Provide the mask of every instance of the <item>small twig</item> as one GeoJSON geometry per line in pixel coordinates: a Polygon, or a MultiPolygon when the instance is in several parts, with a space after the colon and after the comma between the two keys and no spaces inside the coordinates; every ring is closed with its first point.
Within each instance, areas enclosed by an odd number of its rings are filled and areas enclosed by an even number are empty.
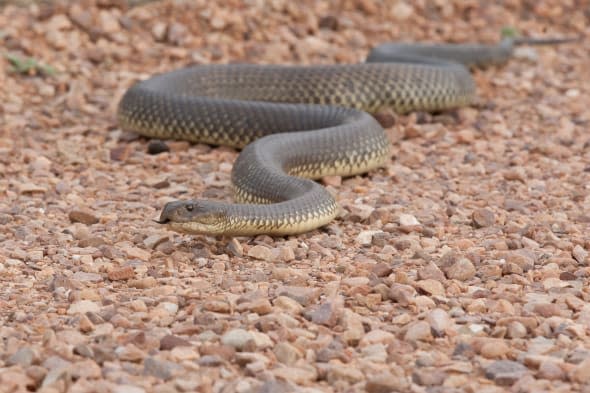
{"type": "Polygon", "coordinates": [[[510,26],[506,26],[501,29],[500,35],[501,34],[502,39],[512,38],[516,39],[520,34],[516,28],[510,26]]]}
{"type": "Polygon", "coordinates": [[[6,59],[10,62],[11,66],[11,72],[17,73],[25,75],[35,75],[38,73],[48,76],[51,76],[57,73],[57,70],[52,66],[40,63],[39,61],[33,58],[29,57],[22,57],[15,55],[7,53],[5,55],[6,59]]]}

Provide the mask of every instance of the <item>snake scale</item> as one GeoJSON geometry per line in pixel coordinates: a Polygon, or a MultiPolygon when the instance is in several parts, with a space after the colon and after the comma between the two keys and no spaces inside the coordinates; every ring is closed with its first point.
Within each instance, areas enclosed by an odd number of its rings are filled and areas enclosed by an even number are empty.
{"type": "Polygon", "coordinates": [[[157,222],[167,224],[175,231],[196,234],[240,236],[260,234],[285,235],[302,233],[327,224],[337,216],[338,208],[335,199],[324,187],[312,180],[328,175],[348,176],[367,172],[382,165],[389,157],[390,145],[382,127],[369,113],[388,107],[400,113],[416,110],[434,111],[467,105],[474,99],[475,89],[468,67],[503,63],[508,60],[517,44],[549,44],[565,42],[565,39],[534,40],[505,39],[495,45],[471,44],[385,44],[375,47],[363,64],[307,66],[243,65],[200,65],[158,75],[134,85],[125,93],[118,107],[118,120],[121,127],[154,138],[172,138],[218,145],[227,145],[243,149],[234,164],[231,176],[236,204],[207,200],[183,200],[170,202],[165,205],[157,222]]]}

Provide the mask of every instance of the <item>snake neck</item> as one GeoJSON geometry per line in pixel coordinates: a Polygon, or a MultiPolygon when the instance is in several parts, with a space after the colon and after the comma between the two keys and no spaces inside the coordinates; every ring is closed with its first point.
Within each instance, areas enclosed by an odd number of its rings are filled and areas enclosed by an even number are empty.
{"type": "Polygon", "coordinates": [[[318,184],[311,182],[315,185],[307,192],[299,197],[287,201],[269,204],[229,204],[225,206],[227,217],[225,234],[233,236],[248,236],[263,233],[268,233],[279,236],[283,235],[303,233],[327,224],[338,215],[338,207],[336,201],[325,189],[318,184]]]}

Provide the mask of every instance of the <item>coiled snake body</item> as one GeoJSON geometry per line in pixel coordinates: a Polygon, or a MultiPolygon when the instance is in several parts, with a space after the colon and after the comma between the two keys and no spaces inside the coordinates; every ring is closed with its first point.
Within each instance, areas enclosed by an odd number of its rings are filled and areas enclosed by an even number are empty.
{"type": "Polygon", "coordinates": [[[427,45],[385,44],[374,49],[365,64],[318,66],[211,65],[192,67],[156,76],[135,85],[128,90],[119,104],[118,117],[121,127],[150,137],[179,139],[244,148],[232,168],[235,204],[206,200],[173,201],[164,206],[159,222],[169,224],[171,229],[181,232],[217,235],[251,235],[263,233],[275,235],[297,234],[322,226],[334,219],[338,210],[335,200],[323,187],[311,179],[333,174],[348,176],[365,172],[382,165],[389,156],[389,142],[381,126],[369,113],[387,107],[401,113],[413,110],[433,111],[469,104],[474,96],[474,84],[466,66],[502,63],[508,59],[516,41],[507,39],[496,45],[427,45]]]}

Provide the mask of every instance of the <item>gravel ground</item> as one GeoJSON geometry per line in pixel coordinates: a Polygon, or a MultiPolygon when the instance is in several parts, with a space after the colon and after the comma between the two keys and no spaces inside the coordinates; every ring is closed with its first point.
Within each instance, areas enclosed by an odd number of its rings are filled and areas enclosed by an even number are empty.
{"type": "Polygon", "coordinates": [[[323,179],[342,207],[341,217],[327,227],[301,236],[224,239],[178,235],[151,223],[165,202],[193,194],[228,200],[229,176],[236,150],[170,141],[170,152],[148,155],[149,141],[120,131],[113,116],[119,98],[134,81],[190,63],[340,63],[361,61],[373,44],[395,40],[468,41],[495,42],[503,26],[512,26],[530,36],[590,35],[590,9],[587,0],[481,2],[477,1],[273,0],[187,1],[162,1],[129,8],[124,0],[81,1],[0,8],[0,68],[0,274],[0,392],[372,392],[590,392],[590,132],[589,40],[552,47],[520,48],[508,66],[475,72],[480,101],[471,107],[440,114],[387,115],[394,125],[387,129],[393,144],[391,160],[381,169],[360,177],[323,179]],[[12,72],[14,58],[35,58],[12,72]]]}

